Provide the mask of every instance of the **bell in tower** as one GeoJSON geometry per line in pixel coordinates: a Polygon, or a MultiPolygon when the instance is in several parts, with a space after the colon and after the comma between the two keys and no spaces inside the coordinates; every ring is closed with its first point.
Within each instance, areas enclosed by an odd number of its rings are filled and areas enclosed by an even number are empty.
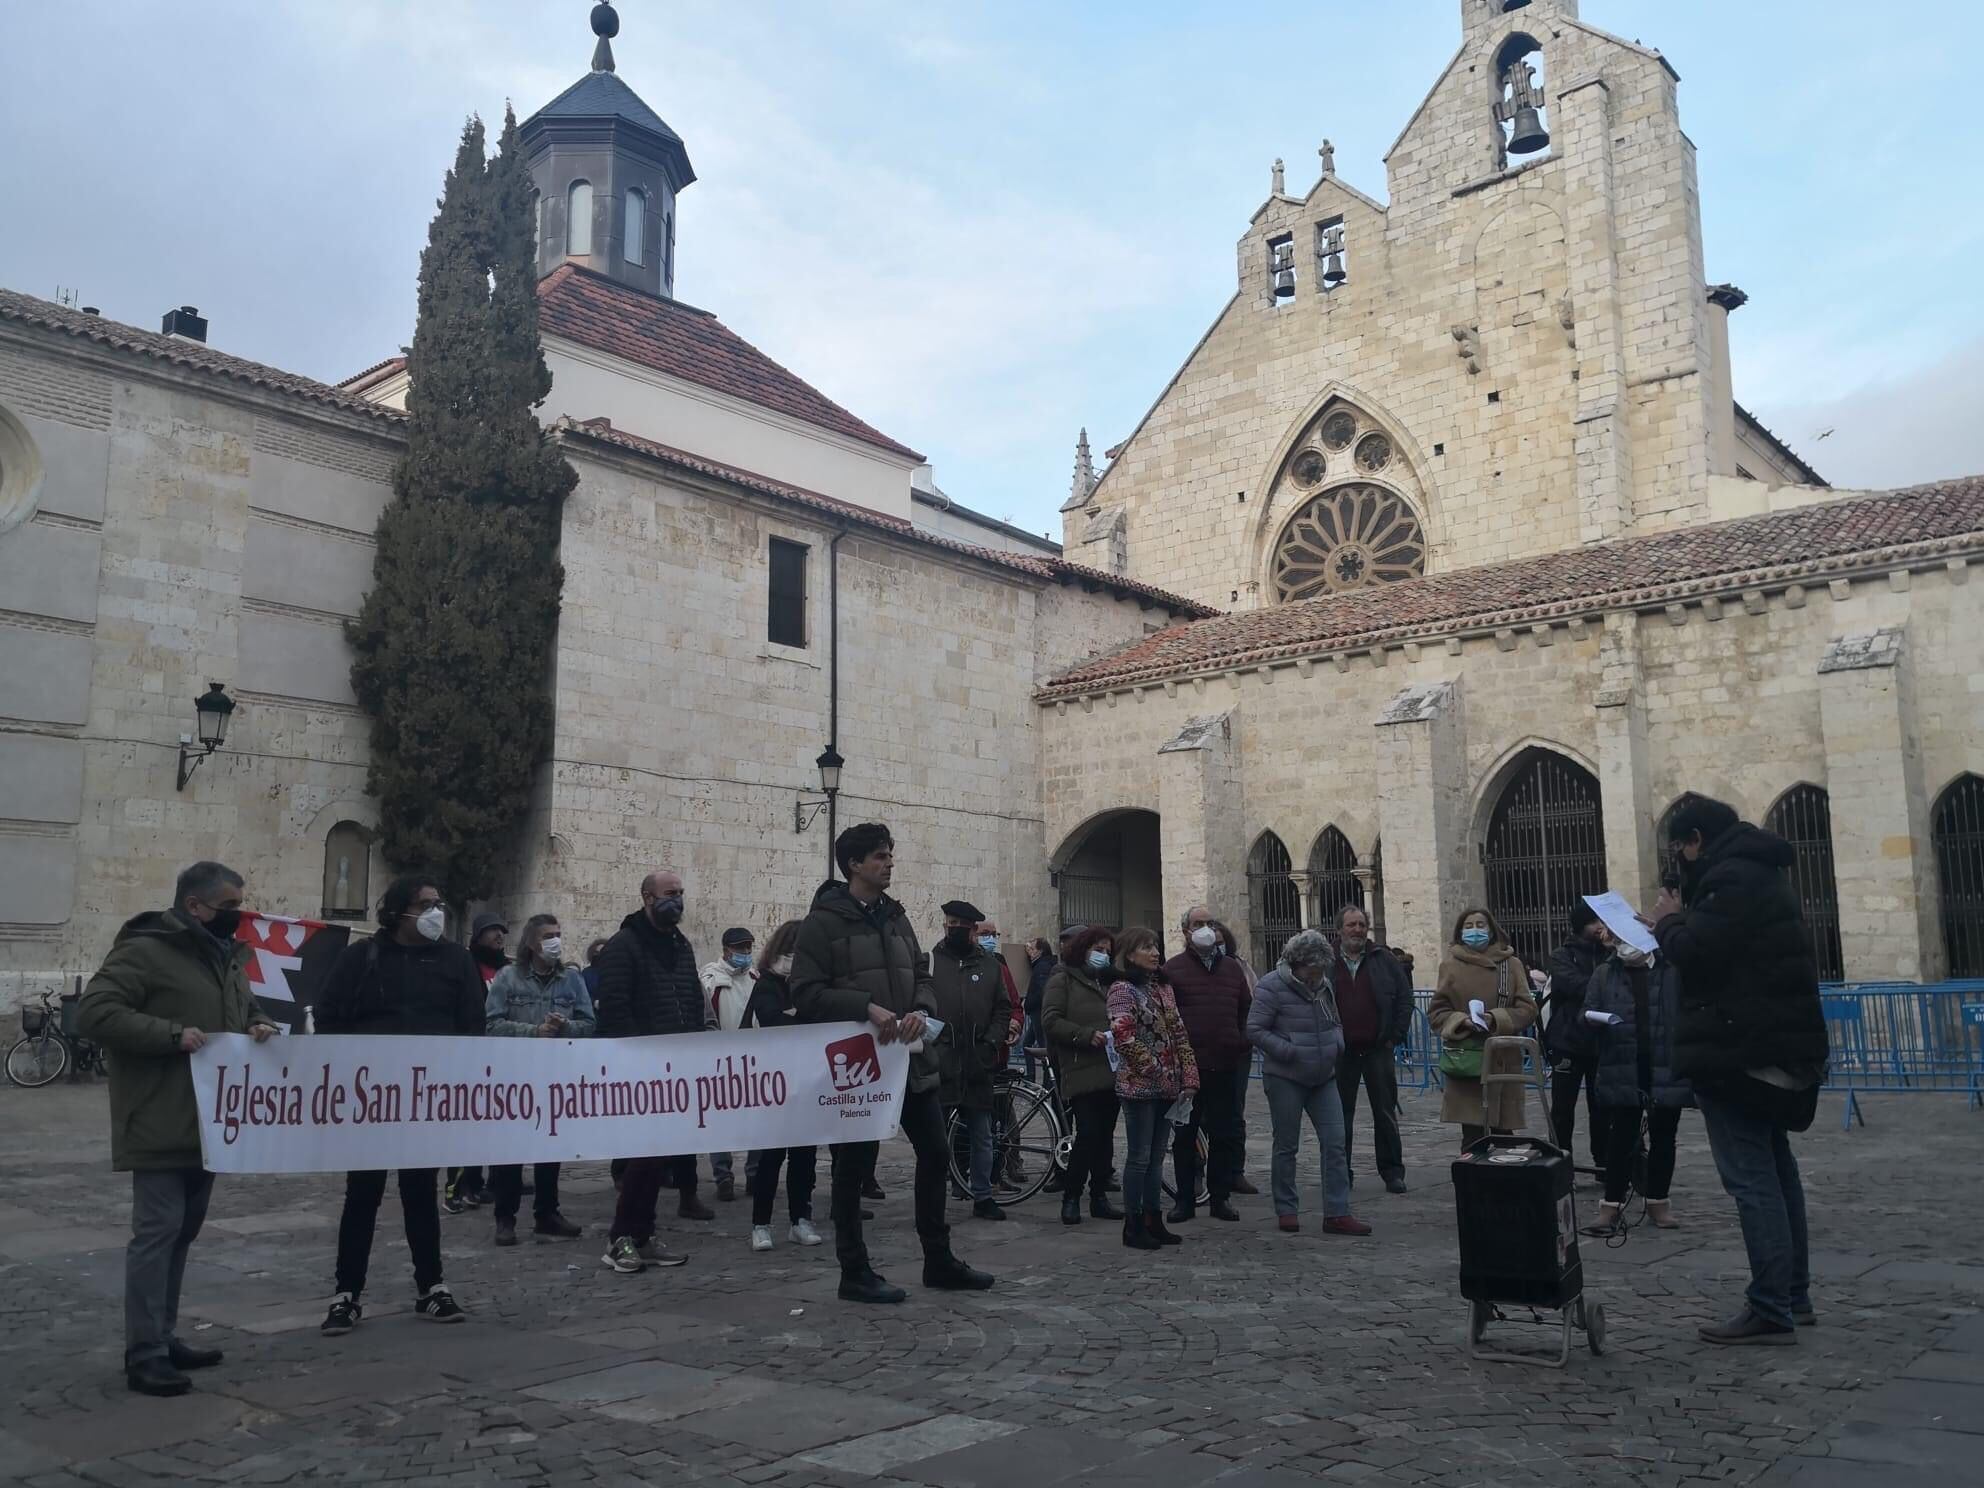
{"type": "Polygon", "coordinates": [[[541,277],[567,262],[652,294],[672,297],[677,196],[696,179],[682,139],[617,75],[611,42],[619,34],[620,20],[613,5],[603,0],[591,9],[590,22],[596,41],[589,72],[521,124],[520,135],[538,195],[538,267],[541,277]]]}

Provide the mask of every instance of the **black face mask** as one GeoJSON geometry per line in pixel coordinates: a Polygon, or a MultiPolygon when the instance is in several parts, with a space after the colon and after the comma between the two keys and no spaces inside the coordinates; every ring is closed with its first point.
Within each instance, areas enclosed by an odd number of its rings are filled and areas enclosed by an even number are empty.
{"type": "Polygon", "coordinates": [[[969,928],[952,927],[946,929],[943,939],[945,948],[955,954],[962,956],[969,952],[973,944],[972,932],[969,928]]]}
{"type": "Polygon", "coordinates": [[[205,922],[207,930],[219,940],[228,941],[234,940],[243,912],[239,907],[230,907],[216,910],[212,918],[205,922]]]}
{"type": "Polygon", "coordinates": [[[658,927],[664,929],[672,928],[679,923],[684,911],[684,900],[682,896],[669,896],[653,900],[648,910],[651,921],[658,927]]]}
{"type": "Polygon", "coordinates": [[[486,967],[499,968],[507,962],[506,952],[501,948],[484,943],[473,946],[473,955],[478,962],[486,967]]]}

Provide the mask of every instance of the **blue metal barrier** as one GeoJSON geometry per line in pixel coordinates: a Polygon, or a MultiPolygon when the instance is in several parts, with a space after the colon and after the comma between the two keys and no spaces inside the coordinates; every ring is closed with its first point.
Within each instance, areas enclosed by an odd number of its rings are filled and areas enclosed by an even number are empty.
{"type": "Polygon", "coordinates": [[[1857,1095],[1874,1092],[1964,1092],[1971,1110],[1984,1106],[1984,980],[1959,980],[1927,985],[1908,983],[1868,983],[1822,987],[1822,999],[1831,1049],[1827,1088],[1846,1095],[1841,1129],[1849,1129],[1855,1120],[1865,1123],[1857,1095]]]}

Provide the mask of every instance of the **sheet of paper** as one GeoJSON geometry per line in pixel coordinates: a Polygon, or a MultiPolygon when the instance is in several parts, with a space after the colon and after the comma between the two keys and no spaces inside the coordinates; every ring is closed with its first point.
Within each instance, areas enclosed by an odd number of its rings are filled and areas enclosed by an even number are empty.
{"type": "Polygon", "coordinates": [[[1609,891],[1601,894],[1584,896],[1585,901],[1607,927],[1622,943],[1647,954],[1657,952],[1658,946],[1649,928],[1641,923],[1634,908],[1617,892],[1609,891]]]}

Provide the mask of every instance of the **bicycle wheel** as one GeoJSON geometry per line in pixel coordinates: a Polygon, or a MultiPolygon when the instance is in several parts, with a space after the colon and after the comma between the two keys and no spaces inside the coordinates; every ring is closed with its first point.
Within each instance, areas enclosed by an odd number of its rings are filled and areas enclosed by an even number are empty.
{"type": "Polygon", "coordinates": [[[1001,1201],[1006,1203],[1020,1203],[1039,1193],[1053,1171],[1062,1165],[1069,1138],[1061,1113],[1050,1092],[1033,1083],[1015,1080],[1006,1088],[1012,1114],[1002,1130],[994,1161],[1009,1175],[1016,1157],[1021,1175],[1001,1201]]]}
{"type": "MultiPolygon", "coordinates": [[[[1199,1192],[1195,1197],[1195,1204],[1204,1205],[1210,1201],[1211,1195],[1206,1179],[1209,1171],[1209,1145],[1206,1133],[1202,1128],[1197,1135],[1196,1144],[1197,1170],[1200,1176],[1199,1192]]],[[[1161,1188],[1165,1197],[1174,1201],[1177,1197],[1175,1179],[1167,1177],[1161,1180],[1161,1188]]],[[[1168,1169],[1175,1174],[1175,1163],[1168,1169]]]]}
{"type": "Polygon", "coordinates": [[[40,1035],[20,1038],[8,1051],[6,1058],[6,1073],[10,1081],[20,1086],[31,1088],[46,1085],[62,1075],[69,1063],[70,1051],[67,1042],[50,1030],[44,1030],[40,1035]]]}

